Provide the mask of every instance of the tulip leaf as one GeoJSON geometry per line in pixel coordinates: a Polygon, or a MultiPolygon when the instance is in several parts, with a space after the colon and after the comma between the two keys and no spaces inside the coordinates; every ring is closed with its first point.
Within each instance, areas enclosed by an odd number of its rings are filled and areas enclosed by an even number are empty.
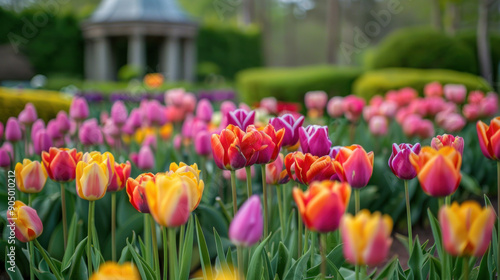
{"type": "Polygon", "coordinates": [[[73,275],[80,275],[84,274],[84,280],[86,276],[87,278],[87,267],[83,261],[82,256],[86,248],[87,242],[88,237],[85,237],[76,247],[73,254],[69,260],[67,265],[69,266],[65,267],[63,262],[63,268],[62,272],[63,276],[67,277],[67,279],[73,279],[76,277],[73,275]],[[83,263],[83,268],[82,266],[83,263]]]}
{"type": "Polygon", "coordinates": [[[212,273],[210,256],[209,253],[204,235],[200,224],[198,220],[198,218],[195,214],[195,219],[197,236],[197,240],[199,251],[202,269],[204,277],[204,279],[208,279],[213,277],[212,273]]]}
{"type": "Polygon", "coordinates": [[[134,248],[128,240],[128,237],[126,241],[126,242],[130,252],[131,252],[133,261],[134,261],[135,265],[137,268],[141,277],[141,279],[154,279],[154,275],[151,271],[146,268],[147,264],[145,262],[137,253],[134,248]]]}
{"type": "Polygon", "coordinates": [[[489,272],[488,265],[488,258],[490,258],[492,253],[492,252],[491,245],[483,256],[480,263],[479,268],[476,279],[494,279],[493,275],[489,272]]]}
{"type": "MultiPolygon", "coordinates": [[[[335,247],[327,256],[327,260],[330,261],[335,268],[335,270],[328,270],[327,272],[332,274],[333,273],[337,270],[337,268],[341,267],[345,261],[342,251],[343,249],[343,245],[341,244],[335,247]]],[[[320,263],[315,266],[311,268],[307,271],[307,276],[310,277],[320,274],[321,270],[321,263],[320,263]]],[[[326,267],[329,268],[331,267],[326,267]]]]}
{"type": "Polygon", "coordinates": [[[217,253],[218,258],[222,269],[226,271],[230,271],[229,267],[227,264],[227,263],[224,252],[224,248],[222,244],[222,242],[218,233],[217,232],[217,231],[214,227],[214,236],[216,245],[217,253]]]}
{"type": "Polygon", "coordinates": [[[76,244],[78,220],[77,219],[76,213],[74,213],[68,231],[68,241],[67,245],[62,262],[62,267],[65,268],[68,266],[72,256],[75,250],[76,244]]]}
{"type": "Polygon", "coordinates": [[[376,280],[380,280],[389,278],[389,276],[393,275],[397,267],[398,258],[393,258],[393,260],[388,263],[387,264],[376,278],[373,279],[376,280]]]}
{"type": "Polygon", "coordinates": [[[189,278],[189,274],[190,272],[192,255],[193,243],[193,218],[190,218],[187,226],[185,238],[183,244],[181,261],[180,266],[180,270],[179,279],[183,280],[189,278]]]}
{"type": "MultiPolygon", "coordinates": [[[[307,263],[310,257],[311,252],[311,248],[309,248],[309,250],[296,261],[287,272],[284,277],[283,279],[286,280],[301,280],[305,278],[305,276],[307,268],[307,263]]],[[[253,278],[256,279],[258,278],[253,278]]]]}
{"type": "Polygon", "coordinates": [[[272,262],[275,268],[275,273],[281,280],[290,264],[290,257],[289,252],[285,246],[282,242],[280,242],[278,248],[278,252],[275,256],[272,262]]]}
{"type": "Polygon", "coordinates": [[[413,275],[415,280],[423,280],[424,276],[422,271],[423,269],[423,265],[425,261],[424,256],[422,252],[420,243],[418,239],[419,238],[415,238],[414,246],[413,247],[414,249],[408,261],[408,265],[413,275]]]}
{"type": "Polygon", "coordinates": [[[428,210],[428,215],[433,235],[437,249],[440,259],[443,259],[444,253],[443,248],[441,242],[442,239],[441,234],[439,223],[430,210],[429,208],[428,210]]]}
{"type": "Polygon", "coordinates": [[[262,279],[262,276],[264,271],[263,267],[264,265],[262,259],[262,253],[264,252],[264,248],[270,238],[270,236],[269,236],[259,244],[253,253],[248,266],[247,279],[262,279]]]}
{"type": "MultiPolygon", "coordinates": [[[[120,256],[120,259],[118,260],[119,264],[123,264],[124,262],[129,261],[132,259],[132,256],[128,246],[124,246],[126,247],[123,247],[122,252],[120,256]]],[[[132,231],[132,239],[131,244],[134,244],[136,236],[135,231],[132,231]]]]}
{"type": "Polygon", "coordinates": [[[233,248],[229,247],[226,254],[226,261],[229,267],[232,267],[234,262],[233,259],[232,253],[232,249],[233,248]]]}
{"type": "Polygon", "coordinates": [[[460,184],[463,188],[476,195],[480,196],[483,192],[476,179],[463,172],[461,172],[462,178],[460,184]]]}
{"type": "Polygon", "coordinates": [[[262,253],[262,257],[264,258],[265,268],[265,272],[267,272],[267,276],[266,278],[267,280],[271,280],[273,279],[273,275],[275,275],[275,273],[271,265],[271,263],[269,259],[267,251],[266,252],[265,247],[262,253]]]}

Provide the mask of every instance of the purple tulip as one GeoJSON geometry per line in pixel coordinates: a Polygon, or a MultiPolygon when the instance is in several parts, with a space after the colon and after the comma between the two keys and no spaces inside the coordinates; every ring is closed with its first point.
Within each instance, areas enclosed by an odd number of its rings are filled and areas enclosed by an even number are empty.
{"type": "Polygon", "coordinates": [[[89,115],[89,108],[86,99],[82,97],[75,97],[72,102],[70,106],[70,117],[78,121],[82,121],[88,117],[89,115]]]}
{"type": "Polygon", "coordinates": [[[141,110],[137,108],[133,108],[131,112],[127,121],[128,125],[134,130],[142,126],[143,120],[143,116],[141,110]]]}
{"type": "Polygon", "coordinates": [[[78,133],[79,139],[82,144],[86,146],[99,145],[103,144],[103,136],[100,128],[96,119],[94,118],[90,119],[83,122],[78,133]]]}
{"type": "Polygon", "coordinates": [[[27,103],[25,106],[24,110],[21,111],[18,117],[20,123],[24,124],[25,125],[30,125],[36,121],[37,119],[37,113],[36,109],[32,103],[27,103]]]}
{"type": "Polygon", "coordinates": [[[332,143],[328,136],[328,127],[326,126],[310,125],[306,128],[302,127],[299,128],[299,133],[300,145],[303,153],[309,153],[313,155],[321,157],[325,155],[329,155],[332,143]]]}
{"type": "Polygon", "coordinates": [[[0,147],[0,167],[3,168],[9,168],[11,164],[11,155],[9,152],[8,148],[4,145],[5,146],[0,147]]]}
{"type": "Polygon", "coordinates": [[[22,138],[22,133],[20,125],[18,121],[15,117],[10,117],[7,122],[6,124],[5,131],[5,136],[6,140],[12,143],[14,143],[21,140],[22,138]]]}
{"type": "Polygon", "coordinates": [[[41,155],[42,151],[48,152],[53,143],[51,138],[50,136],[44,128],[40,128],[37,132],[33,138],[33,144],[34,150],[37,155],[41,155]]]}
{"type": "Polygon", "coordinates": [[[167,120],[164,112],[164,108],[157,100],[154,100],[147,102],[143,109],[143,113],[150,124],[154,126],[161,126],[165,124],[167,120]]]}
{"type": "Polygon", "coordinates": [[[205,99],[201,99],[198,103],[196,110],[196,118],[197,118],[206,122],[210,122],[213,114],[213,109],[212,105],[209,100],[205,99]]]}
{"type": "Polygon", "coordinates": [[[127,109],[122,101],[118,101],[113,104],[113,105],[111,109],[111,117],[116,126],[120,127],[124,125],[127,119],[127,115],[128,115],[127,109]]]}
{"type": "Polygon", "coordinates": [[[38,119],[33,123],[31,131],[31,138],[34,139],[37,133],[40,129],[45,129],[45,124],[43,120],[42,119],[38,119]]]}
{"type": "Polygon", "coordinates": [[[205,130],[206,131],[201,131],[196,134],[194,143],[196,152],[201,156],[208,156],[212,153],[211,140],[211,133],[205,130]]]}
{"type": "Polygon", "coordinates": [[[403,143],[398,145],[394,143],[392,147],[392,153],[389,160],[388,164],[394,174],[399,178],[405,180],[409,180],[415,178],[417,175],[417,173],[410,161],[410,154],[413,153],[417,154],[420,152],[421,146],[418,142],[414,145],[403,143]]]}
{"type": "Polygon", "coordinates": [[[56,119],[59,124],[59,128],[62,133],[65,134],[69,132],[71,128],[71,123],[66,112],[65,111],[61,111],[57,114],[56,119]]]}
{"type": "Polygon", "coordinates": [[[229,112],[235,111],[237,108],[235,104],[231,101],[225,101],[221,103],[220,109],[222,116],[225,116],[229,114],[229,112]]]}
{"type": "Polygon", "coordinates": [[[228,120],[228,125],[231,124],[235,126],[237,126],[244,131],[246,131],[246,129],[249,125],[253,125],[255,121],[255,111],[252,111],[248,112],[243,109],[239,109],[232,112],[229,112],[227,116],[228,120]]]}
{"type": "Polygon", "coordinates": [[[60,125],[59,122],[55,119],[53,119],[48,122],[46,129],[47,132],[53,140],[55,140],[63,138],[63,134],[61,132],[59,125],[60,125]]]}
{"type": "Polygon", "coordinates": [[[253,195],[245,202],[236,214],[229,228],[229,238],[235,245],[247,247],[251,246],[258,242],[262,235],[263,229],[263,219],[261,203],[259,196],[253,195]]]}
{"type": "Polygon", "coordinates": [[[144,171],[145,170],[153,169],[155,165],[155,160],[153,152],[151,148],[147,145],[143,145],[140,150],[138,154],[133,152],[130,156],[130,157],[136,166],[140,169],[144,171]]]}
{"type": "Polygon", "coordinates": [[[290,147],[296,145],[299,140],[299,127],[301,127],[304,121],[304,116],[299,117],[296,121],[291,114],[286,114],[282,116],[270,119],[269,123],[273,125],[276,131],[281,130],[279,129],[285,128],[285,134],[282,143],[282,147],[290,147]]]}

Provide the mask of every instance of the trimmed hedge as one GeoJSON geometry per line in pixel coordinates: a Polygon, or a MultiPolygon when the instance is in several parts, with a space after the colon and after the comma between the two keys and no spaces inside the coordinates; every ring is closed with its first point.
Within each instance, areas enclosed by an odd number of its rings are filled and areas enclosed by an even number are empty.
{"type": "Polygon", "coordinates": [[[260,101],[263,97],[273,96],[282,101],[299,102],[303,102],[305,93],[309,91],[320,90],[327,92],[330,96],[334,96],[338,95],[343,96],[350,94],[353,83],[362,73],[362,69],[345,67],[329,66],[311,66],[295,68],[260,68],[244,70],[238,73],[236,79],[236,85],[242,100],[250,104],[260,101]]]}
{"type": "Polygon", "coordinates": [[[364,74],[357,79],[353,86],[353,93],[354,93],[368,100],[375,95],[384,95],[387,91],[407,87],[411,87],[422,93],[424,86],[428,83],[436,81],[440,82],[444,84],[450,83],[461,84],[465,85],[469,91],[473,90],[492,91],[491,86],[482,78],[473,74],[441,69],[424,69],[394,68],[387,68],[385,69],[369,71],[364,74]]]}
{"type": "Polygon", "coordinates": [[[367,65],[369,69],[376,69],[396,67],[418,68],[425,69],[447,69],[476,74],[478,69],[476,55],[468,46],[459,39],[450,37],[438,31],[432,29],[417,27],[411,27],[398,30],[389,35],[375,50],[372,57],[368,61],[367,65]]]}
{"type": "Polygon", "coordinates": [[[0,87],[0,122],[5,124],[9,117],[13,116],[17,117],[24,108],[26,103],[31,102],[36,107],[39,118],[43,119],[46,123],[51,119],[55,118],[58,112],[62,110],[68,111],[71,103],[71,98],[64,97],[61,93],[53,91],[37,90],[25,90],[11,89],[0,87]]]}

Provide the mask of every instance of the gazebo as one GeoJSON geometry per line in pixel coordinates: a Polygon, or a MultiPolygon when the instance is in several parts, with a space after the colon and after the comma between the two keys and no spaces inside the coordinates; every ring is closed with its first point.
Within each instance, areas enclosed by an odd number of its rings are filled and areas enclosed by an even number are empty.
{"type": "Polygon", "coordinates": [[[131,65],[138,68],[142,73],[151,72],[160,72],[164,74],[167,80],[174,81],[185,80],[191,82],[194,78],[196,55],[195,39],[197,32],[197,25],[183,10],[175,0],[103,0],[89,19],[82,24],[82,30],[85,41],[85,75],[88,80],[114,80],[120,66],[116,62],[122,60],[122,64],[131,65]],[[126,62],[117,50],[119,42],[126,42],[126,56],[126,62]]]}

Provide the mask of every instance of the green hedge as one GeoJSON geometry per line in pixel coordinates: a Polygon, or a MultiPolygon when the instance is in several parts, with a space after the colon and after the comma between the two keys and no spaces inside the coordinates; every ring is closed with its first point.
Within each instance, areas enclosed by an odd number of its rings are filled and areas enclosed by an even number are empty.
{"type": "Polygon", "coordinates": [[[369,69],[377,69],[395,67],[420,68],[427,69],[447,69],[470,73],[477,74],[477,60],[474,52],[464,43],[459,39],[450,37],[438,31],[426,28],[416,27],[400,29],[387,36],[375,50],[369,60],[367,65],[369,69]]]}
{"type": "Polygon", "coordinates": [[[224,26],[216,25],[208,25],[200,27],[197,40],[198,74],[198,79],[203,79],[210,74],[218,74],[230,79],[232,79],[239,70],[255,67],[259,67],[263,65],[263,58],[261,48],[261,33],[257,28],[253,27],[244,30],[231,25],[224,26]]]}
{"type": "Polygon", "coordinates": [[[30,90],[32,89],[25,90],[9,89],[0,87],[0,122],[5,124],[9,117],[13,116],[17,117],[20,112],[24,109],[26,103],[31,102],[36,107],[39,118],[43,119],[46,123],[51,119],[55,118],[58,112],[62,110],[68,111],[71,103],[71,98],[63,96],[58,92],[41,90],[30,90]]]}
{"type": "Polygon", "coordinates": [[[488,91],[492,90],[491,86],[482,78],[473,74],[441,69],[420,69],[398,68],[387,68],[385,69],[368,71],[357,79],[353,87],[353,92],[358,95],[368,99],[378,94],[383,95],[388,91],[394,89],[399,89],[405,87],[411,87],[416,89],[421,93],[426,84],[434,81],[438,81],[444,84],[451,83],[456,83],[465,85],[468,90],[479,90],[488,91]]]}
{"type": "Polygon", "coordinates": [[[350,94],[352,85],[355,79],[361,75],[362,71],[357,68],[353,68],[330,66],[307,66],[309,67],[289,68],[260,68],[244,70],[237,74],[236,84],[242,100],[250,104],[256,102],[265,97],[272,96],[276,97],[278,100],[294,102],[303,102],[305,93],[309,91],[320,90],[327,92],[331,96],[339,95],[344,96],[350,94]]]}

